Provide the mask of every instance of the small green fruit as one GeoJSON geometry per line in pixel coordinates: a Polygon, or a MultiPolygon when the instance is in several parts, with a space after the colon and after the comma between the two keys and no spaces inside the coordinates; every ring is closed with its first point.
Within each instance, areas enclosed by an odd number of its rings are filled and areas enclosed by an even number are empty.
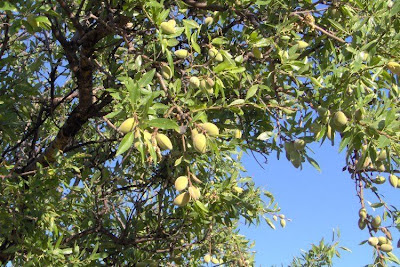
{"type": "Polygon", "coordinates": [[[130,118],[126,120],[120,125],[119,130],[120,131],[125,134],[133,130],[136,125],[136,121],[135,118],[130,118]]]}
{"type": "Polygon", "coordinates": [[[366,224],[365,220],[364,220],[360,218],[358,221],[358,226],[360,230],[361,230],[365,229],[366,225],[366,224]]]}
{"type": "Polygon", "coordinates": [[[263,55],[258,47],[253,47],[252,51],[253,55],[256,59],[262,59],[263,57],[263,55]]]}
{"type": "Polygon", "coordinates": [[[200,80],[196,77],[191,77],[189,81],[191,86],[195,88],[196,88],[200,87],[200,80]]]}
{"type": "Polygon", "coordinates": [[[379,243],[380,245],[385,244],[389,243],[388,242],[388,239],[384,236],[380,236],[378,237],[379,243]]]}
{"type": "Polygon", "coordinates": [[[334,114],[333,121],[334,125],[340,128],[347,126],[348,120],[346,116],[342,111],[339,111],[334,114]]]}
{"type": "Polygon", "coordinates": [[[206,82],[209,88],[210,87],[214,87],[215,83],[213,79],[209,78],[208,79],[207,77],[206,82]]]}
{"type": "Polygon", "coordinates": [[[223,61],[223,57],[221,53],[218,52],[215,57],[214,59],[216,60],[214,61],[221,62],[223,61]]]}
{"type": "Polygon", "coordinates": [[[396,62],[391,62],[387,63],[387,66],[390,71],[395,74],[400,75],[400,64],[396,62]]]}
{"type": "Polygon", "coordinates": [[[278,220],[278,217],[275,215],[273,215],[273,220],[276,221],[278,220]]]}
{"type": "Polygon", "coordinates": [[[387,155],[386,150],[381,150],[378,155],[377,159],[375,160],[379,161],[383,161],[387,159],[387,155]]]}
{"type": "Polygon", "coordinates": [[[391,185],[395,188],[399,186],[400,185],[399,180],[400,179],[396,176],[392,174],[390,174],[389,177],[389,181],[391,185]]]}
{"type": "Polygon", "coordinates": [[[165,65],[166,66],[163,66],[161,70],[161,75],[162,73],[163,78],[168,80],[172,78],[172,71],[170,67],[165,65]]]}
{"type": "Polygon", "coordinates": [[[213,22],[213,18],[211,17],[206,17],[205,20],[205,24],[208,26],[212,24],[213,22]]]}
{"type": "Polygon", "coordinates": [[[156,138],[157,143],[159,147],[163,150],[172,150],[173,148],[173,146],[170,139],[165,135],[160,133],[157,133],[156,138]]]}
{"type": "Polygon", "coordinates": [[[176,190],[181,191],[185,189],[188,185],[188,180],[187,176],[182,176],[178,177],[175,181],[175,186],[176,190]]]}
{"type": "Polygon", "coordinates": [[[381,218],[378,214],[378,216],[374,217],[371,223],[373,227],[374,228],[379,228],[379,227],[381,224],[381,218]]]}
{"type": "Polygon", "coordinates": [[[212,47],[213,48],[209,49],[208,54],[211,58],[215,58],[219,52],[218,51],[216,48],[212,47]]]}
{"type": "Polygon", "coordinates": [[[184,206],[189,202],[190,198],[190,194],[187,192],[183,193],[182,193],[177,196],[174,200],[174,204],[180,207],[183,207],[184,206]]]}
{"type": "Polygon", "coordinates": [[[203,257],[205,258],[203,258],[206,263],[209,263],[211,261],[211,257],[210,254],[208,254],[203,257]]]}
{"type": "Polygon", "coordinates": [[[392,245],[388,244],[383,244],[380,246],[380,250],[387,253],[392,251],[393,248],[392,245]]]}
{"type": "Polygon", "coordinates": [[[201,153],[205,153],[206,151],[207,146],[207,142],[206,138],[204,134],[198,134],[193,137],[193,145],[196,151],[197,151],[201,153]]]}
{"type": "Polygon", "coordinates": [[[243,191],[243,188],[236,186],[234,186],[233,189],[236,193],[240,194],[243,193],[244,189],[243,191]]]}
{"type": "Polygon", "coordinates": [[[382,172],[384,172],[386,170],[385,165],[381,162],[379,161],[375,163],[377,171],[382,172]]]}
{"type": "Polygon", "coordinates": [[[386,178],[382,176],[378,176],[373,180],[372,181],[377,184],[381,184],[385,183],[386,179],[386,178]]]}
{"type": "Polygon", "coordinates": [[[299,40],[301,41],[297,41],[297,44],[299,49],[303,49],[309,46],[309,44],[307,42],[303,41],[299,40]]]}
{"type": "Polygon", "coordinates": [[[219,264],[220,263],[218,259],[214,257],[211,259],[212,263],[217,264],[219,264]]]}
{"type": "Polygon", "coordinates": [[[194,186],[190,186],[188,189],[188,191],[192,199],[196,200],[200,198],[201,197],[201,193],[199,189],[198,188],[194,186]]]}
{"type": "Polygon", "coordinates": [[[183,59],[187,57],[189,53],[188,52],[186,49],[179,49],[180,50],[176,50],[174,53],[176,57],[177,56],[179,58],[183,59]]]}
{"type": "Polygon", "coordinates": [[[160,25],[161,30],[165,33],[168,34],[174,34],[176,33],[176,29],[175,27],[176,23],[175,20],[171,20],[167,22],[162,22],[160,25]]]}
{"type": "Polygon", "coordinates": [[[376,237],[371,237],[368,239],[368,243],[372,246],[376,246],[379,242],[378,238],[376,237]]]}
{"type": "Polygon", "coordinates": [[[235,137],[236,139],[240,139],[242,136],[242,132],[238,129],[236,129],[235,132],[235,137]]]}
{"type": "Polygon", "coordinates": [[[296,139],[294,142],[294,148],[297,150],[303,150],[305,146],[305,144],[306,144],[304,140],[300,139],[296,139]]]}
{"type": "Polygon", "coordinates": [[[361,208],[359,211],[359,215],[360,219],[361,219],[365,220],[367,216],[367,212],[365,208],[361,208]]]}
{"type": "Polygon", "coordinates": [[[219,134],[219,129],[215,124],[208,122],[204,123],[197,124],[203,129],[204,129],[209,136],[218,136],[219,134]]]}
{"type": "Polygon", "coordinates": [[[360,121],[362,120],[364,116],[364,112],[363,109],[357,109],[355,112],[354,117],[356,121],[360,121]]]}
{"type": "Polygon", "coordinates": [[[286,220],[285,219],[281,219],[280,222],[281,227],[284,228],[285,228],[286,224],[286,220]]]}

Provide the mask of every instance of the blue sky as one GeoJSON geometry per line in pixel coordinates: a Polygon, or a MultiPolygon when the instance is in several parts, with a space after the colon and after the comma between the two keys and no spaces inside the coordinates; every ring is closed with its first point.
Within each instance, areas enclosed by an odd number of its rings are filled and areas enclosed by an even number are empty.
{"type": "MultiPolygon", "coordinates": [[[[321,146],[317,144],[310,146],[315,152],[313,158],[317,160],[321,168],[321,174],[309,164],[304,164],[303,170],[296,169],[288,162],[284,156],[278,161],[275,156],[270,156],[268,164],[263,164],[264,170],[259,166],[251,156],[244,157],[244,163],[249,175],[253,177],[257,185],[273,193],[278,203],[286,217],[292,219],[283,230],[279,225],[276,230],[272,230],[267,224],[263,223],[257,227],[241,226],[241,233],[245,235],[250,239],[256,241],[256,266],[289,266],[294,256],[300,256],[301,249],[308,250],[312,243],[318,243],[323,236],[326,241],[331,241],[333,229],[340,228],[340,245],[349,248],[352,252],[341,251],[341,259],[334,259],[334,266],[363,266],[372,262],[373,249],[368,244],[360,245],[358,244],[369,237],[368,230],[360,231],[357,224],[358,218],[358,211],[360,207],[359,200],[356,194],[354,182],[347,172],[341,172],[346,160],[343,153],[339,154],[337,146],[333,147],[328,142],[321,146]]],[[[385,195],[388,202],[394,204],[400,203],[400,190],[392,188],[387,181],[384,185],[378,185],[381,192],[385,195]]],[[[399,237],[398,230],[392,229],[395,245],[399,237]]],[[[378,201],[371,195],[367,195],[366,199],[373,203],[378,201]]],[[[378,209],[374,212],[369,209],[372,214],[377,215],[382,213],[383,209],[378,209]]],[[[399,257],[400,249],[394,249],[394,253],[399,257]]]]}

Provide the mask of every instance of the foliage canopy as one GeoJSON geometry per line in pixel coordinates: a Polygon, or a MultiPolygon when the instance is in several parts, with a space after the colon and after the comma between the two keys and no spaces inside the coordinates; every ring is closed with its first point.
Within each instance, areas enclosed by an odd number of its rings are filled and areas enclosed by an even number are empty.
{"type": "MultiPolygon", "coordinates": [[[[396,247],[395,235],[400,226],[399,208],[386,201],[379,191],[380,183],[390,183],[394,194],[399,192],[400,116],[399,98],[400,52],[400,1],[375,0],[326,1],[216,0],[204,2],[192,0],[159,1],[121,0],[88,1],[84,0],[2,0],[0,4],[0,211],[0,259],[2,263],[41,265],[180,265],[199,266],[207,260],[232,266],[250,266],[254,261],[250,242],[238,232],[239,218],[252,225],[264,219],[274,229],[277,220],[284,227],[286,221],[270,192],[264,192],[255,186],[241,164],[242,152],[257,153],[267,158],[272,154],[288,160],[297,168],[310,164],[320,169],[308,146],[312,143],[340,142],[339,151],[346,151],[346,170],[353,181],[360,200],[360,213],[354,216],[360,227],[374,236],[383,236],[375,246],[376,263],[399,262],[390,249],[396,247]],[[365,192],[371,192],[376,201],[372,203],[365,199],[365,192]]],[[[294,265],[318,257],[330,265],[338,244],[326,247],[322,241],[294,265]]]]}

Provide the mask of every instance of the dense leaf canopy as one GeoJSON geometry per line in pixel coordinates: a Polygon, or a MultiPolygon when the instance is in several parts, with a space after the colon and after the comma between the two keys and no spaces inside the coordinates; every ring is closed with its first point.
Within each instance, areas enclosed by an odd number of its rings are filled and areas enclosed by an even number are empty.
{"type": "MultiPolygon", "coordinates": [[[[259,190],[241,164],[242,153],[273,156],[290,161],[296,169],[308,164],[320,169],[309,147],[311,143],[340,142],[339,150],[346,152],[346,165],[343,169],[354,182],[355,192],[359,197],[360,212],[354,216],[361,229],[381,238],[368,240],[375,249],[376,263],[399,262],[391,251],[396,247],[400,218],[397,203],[386,203],[379,190],[380,184],[390,182],[392,194],[399,194],[400,115],[399,95],[400,55],[400,2],[383,0],[318,1],[226,0],[197,1],[193,0],[97,0],[2,0],[0,7],[0,262],[21,265],[28,262],[35,266],[105,265],[168,266],[176,265],[199,266],[205,261],[232,266],[252,266],[255,260],[249,241],[238,233],[239,220],[252,225],[264,220],[273,228],[280,223],[283,228],[287,220],[276,204],[272,193],[259,190]]],[[[329,265],[338,245],[326,246],[320,244],[292,264],[309,266],[314,257],[329,265]]]]}

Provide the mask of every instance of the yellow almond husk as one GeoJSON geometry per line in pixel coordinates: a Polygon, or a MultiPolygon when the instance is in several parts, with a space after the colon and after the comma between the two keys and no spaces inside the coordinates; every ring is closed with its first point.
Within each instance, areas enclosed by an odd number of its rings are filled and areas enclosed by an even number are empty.
{"type": "Polygon", "coordinates": [[[206,131],[209,136],[218,136],[219,134],[219,129],[215,124],[208,122],[204,123],[200,123],[199,126],[206,131]]]}
{"type": "Polygon", "coordinates": [[[379,242],[378,238],[376,237],[371,237],[368,239],[368,243],[372,246],[376,246],[379,242]]]}
{"type": "Polygon", "coordinates": [[[216,56],[215,55],[215,60],[219,62],[222,62],[223,61],[223,57],[221,53],[218,52],[216,56]]]}
{"type": "Polygon", "coordinates": [[[195,150],[201,153],[205,153],[206,151],[207,145],[207,141],[205,135],[201,134],[196,134],[198,135],[193,136],[193,146],[195,150]]]}
{"type": "Polygon", "coordinates": [[[203,257],[205,258],[203,258],[206,263],[209,263],[211,261],[211,257],[210,254],[208,254],[203,257]]]}
{"type": "Polygon", "coordinates": [[[180,207],[183,207],[184,206],[189,202],[190,198],[190,194],[187,192],[183,193],[182,193],[177,196],[174,200],[174,204],[180,207]]]}
{"type": "Polygon", "coordinates": [[[173,146],[170,140],[166,135],[159,133],[157,133],[156,138],[158,146],[163,150],[172,150],[173,146]]]}
{"type": "Polygon", "coordinates": [[[286,225],[286,220],[285,219],[281,219],[280,222],[281,227],[284,228],[286,225]]]}
{"type": "Polygon", "coordinates": [[[201,197],[201,193],[199,189],[197,187],[191,186],[188,189],[188,191],[192,199],[196,200],[200,198],[201,197]]]}
{"type": "Polygon", "coordinates": [[[125,134],[133,130],[136,125],[136,121],[135,118],[130,118],[126,120],[120,125],[119,130],[123,133],[125,134]]]}
{"type": "Polygon", "coordinates": [[[242,132],[238,129],[236,129],[235,132],[235,138],[240,139],[242,136],[242,132]]]}

